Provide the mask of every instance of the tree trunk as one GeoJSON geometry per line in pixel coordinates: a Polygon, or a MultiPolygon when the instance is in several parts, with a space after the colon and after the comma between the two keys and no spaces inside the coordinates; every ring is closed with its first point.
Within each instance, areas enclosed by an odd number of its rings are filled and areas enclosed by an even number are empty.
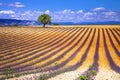
{"type": "Polygon", "coordinates": [[[44,29],[45,28],[45,24],[43,24],[44,29]]]}

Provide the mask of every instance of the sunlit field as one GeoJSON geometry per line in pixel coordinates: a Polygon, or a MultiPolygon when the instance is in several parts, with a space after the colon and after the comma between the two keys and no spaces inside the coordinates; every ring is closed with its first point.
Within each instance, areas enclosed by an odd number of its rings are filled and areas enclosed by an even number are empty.
{"type": "Polygon", "coordinates": [[[81,80],[79,79],[81,75],[87,75],[91,70],[91,66],[93,67],[92,69],[94,69],[95,73],[92,77],[90,75],[90,80],[94,79],[95,80],[120,80],[120,25],[85,25],[81,26],[56,26],[44,28],[36,27],[0,27],[0,80],[2,80],[6,79],[7,74],[13,75],[11,76],[13,77],[8,79],[13,80],[81,80]],[[10,73],[6,70],[10,69],[8,68],[12,69],[13,73],[10,73]]]}

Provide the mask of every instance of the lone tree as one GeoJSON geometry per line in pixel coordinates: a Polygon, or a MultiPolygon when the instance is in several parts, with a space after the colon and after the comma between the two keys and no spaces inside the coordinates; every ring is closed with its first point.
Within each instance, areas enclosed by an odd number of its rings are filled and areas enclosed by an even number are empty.
{"type": "Polygon", "coordinates": [[[43,25],[44,28],[45,26],[45,25],[51,22],[51,16],[50,16],[47,14],[43,14],[38,17],[38,21],[42,23],[43,25]]]}

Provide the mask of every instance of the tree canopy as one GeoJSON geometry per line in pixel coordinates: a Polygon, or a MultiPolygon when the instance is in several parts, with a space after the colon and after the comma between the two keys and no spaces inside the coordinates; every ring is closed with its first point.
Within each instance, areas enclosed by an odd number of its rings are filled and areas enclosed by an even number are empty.
{"type": "Polygon", "coordinates": [[[38,17],[38,21],[42,23],[43,25],[44,28],[45,26],[45,25],[51,22],[51,16],[50,16],[47,14],[43,14],[38,17]]]}

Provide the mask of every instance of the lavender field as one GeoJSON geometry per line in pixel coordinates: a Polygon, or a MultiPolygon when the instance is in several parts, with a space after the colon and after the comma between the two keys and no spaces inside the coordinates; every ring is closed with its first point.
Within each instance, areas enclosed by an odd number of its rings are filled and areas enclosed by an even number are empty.
{"type": "Polygon", "coordinates": [[[58,27],[49,27],[45,28],[33,27],[0,27],[0,80],[4,80],[6,76],[6,69],[8,68],[12,68],[14,72],[15,77],[11,78],[10,79],[10,80],[80,80],[79,77],[80,75],[84,75],[88,73],[91,69],[90,65],[91,65],[95,66],[93,67],[96,74],[91,78],[90,76],[90,80],[119,80],[120,78],[120,26],[118,25],[87,25],[89,26],[83,25],[85,26],[58,27]],[[46,74],[47,76],[43,79],[40,77],[42,74],[46,74]],[[20,74],[20,76],[16,77],[17,74],[20,74]]]}

